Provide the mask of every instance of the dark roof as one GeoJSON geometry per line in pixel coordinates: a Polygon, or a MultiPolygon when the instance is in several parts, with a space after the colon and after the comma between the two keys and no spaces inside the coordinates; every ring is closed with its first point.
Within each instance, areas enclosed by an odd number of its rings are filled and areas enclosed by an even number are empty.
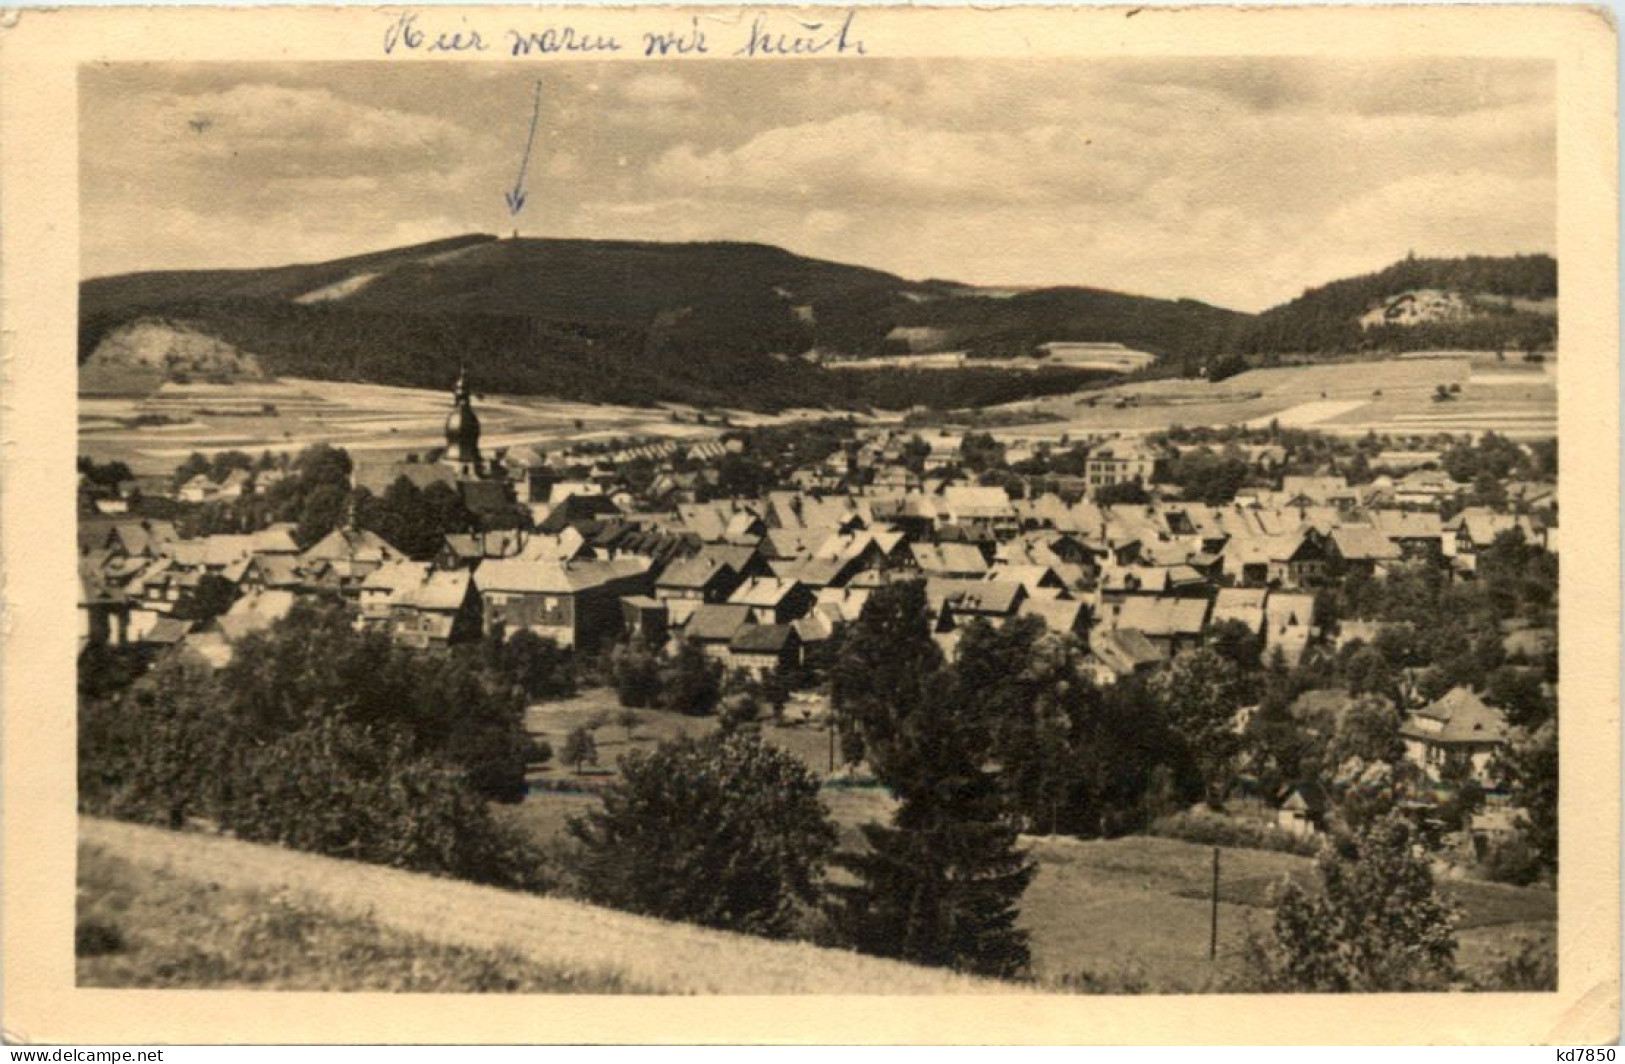
{"type": "Polygon", "coordinates": [[[617,515],[622,512],[608,495],[571,494],[553,507],[545,520],[538,525],[538,531],[555,534],[570,525],[603,517],[617,515]]]}
{"type": "Polygon", "coordinates": [[[748,622],[751,607],[741,604],[722,603],[718,604],[703,604],[697,608],[689,619],[684,631],[687,638],[711,641],[731,640],[737,631],[748,622]]]}
{"type": "Polygon", "coordinates": [[[504,511],[510,507],[509,487],[505,481],[493,480],[459,480],[456,485],[465,505],[475,513],[504,511]]]}
{"type": "Polygon", "coordinates": [[[1436,701],[1414,712],[1401,731],[1404,736],[1435,744],[1491,744],[1504,742],[1509,734],[1504,712],[1487,704],[1468,688],[1458,686],[1436,701]]]}
{"type": "Polygon", "coordinates": [[[179,643],[192,629],[192,623],[166,616],[157,619],[143,638],[143,642],[162,645],[174,645],[179,643]]]}
{"type": "Polygon", "coordinates": [[[724,569],[731,570],[727,563],[718,558],[700,555],[675,562],[667,568],[656,582],[658,587],[692,589],[703,588],[718,576],[724,569]]]}
{"type": "Polygon", "coordinates": [[[787,624],[772,624],[747,626],[736,631],[730,643],[730,651],[749,653],[781,653],[794,640],[798,638],[793,627],[787,624]]]}

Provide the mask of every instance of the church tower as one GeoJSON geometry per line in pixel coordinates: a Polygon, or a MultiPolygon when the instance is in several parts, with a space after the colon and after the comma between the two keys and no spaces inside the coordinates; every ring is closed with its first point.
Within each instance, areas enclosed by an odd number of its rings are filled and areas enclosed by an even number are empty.
{"type": "Polygon", "coordinates": [[[472,407],[465,369],[461,369],[454,389],[454,406],[445,423],[446,448],[443,461],[456,467],[462,476],[473,478],[483,474],[483,464],[479,449],[480,423],[472,407]]]}

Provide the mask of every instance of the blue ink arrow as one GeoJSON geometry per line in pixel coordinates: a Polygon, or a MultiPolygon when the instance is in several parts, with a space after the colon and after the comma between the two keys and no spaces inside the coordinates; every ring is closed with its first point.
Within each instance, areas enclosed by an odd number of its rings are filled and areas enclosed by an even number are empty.
{"type": "Polygon", "coordinates": [[[526,200],[526,193],[523,187],[539,116],[542,88],[542,84],[539,80],[535,85],[533,110],[525,147],[514,188],[505,194],[505,200],[511,215],[517,215],[524,207],[526,200]]]}

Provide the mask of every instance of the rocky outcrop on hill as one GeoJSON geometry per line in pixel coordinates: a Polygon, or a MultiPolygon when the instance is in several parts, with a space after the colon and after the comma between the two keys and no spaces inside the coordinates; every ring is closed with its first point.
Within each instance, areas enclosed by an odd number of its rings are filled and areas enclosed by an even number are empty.
{"type": "Polygon", "coordinates": [[[266,374],[255,356],[217,338],[198,331],[184,324],[155,319],[141,319],[115,329],[106,335],[93,351],[86,365],[95,369],[140,369],[160,371],[171,377],[179,375],[260,379],[266,374]]]}

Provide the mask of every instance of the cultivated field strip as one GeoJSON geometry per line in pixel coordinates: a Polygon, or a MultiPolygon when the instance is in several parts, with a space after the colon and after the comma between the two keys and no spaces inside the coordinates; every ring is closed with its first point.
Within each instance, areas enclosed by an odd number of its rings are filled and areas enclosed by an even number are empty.
{"type": "Polygon", "coordinates": [[[566,900],[518,893],[196,833],[182,833],[82,816],[79,838],[137,865],[165,869],[177,876],[232,889],[283,891],[340,916],[368,918],[381,925],[447,945],[489,949],[508,947],[535,961],[569,971],[616,974],[630,984],[673,994],[936,994],[1020,992],[1018,987],[800,943],[774,942],[620,913],[566,900]]]}

